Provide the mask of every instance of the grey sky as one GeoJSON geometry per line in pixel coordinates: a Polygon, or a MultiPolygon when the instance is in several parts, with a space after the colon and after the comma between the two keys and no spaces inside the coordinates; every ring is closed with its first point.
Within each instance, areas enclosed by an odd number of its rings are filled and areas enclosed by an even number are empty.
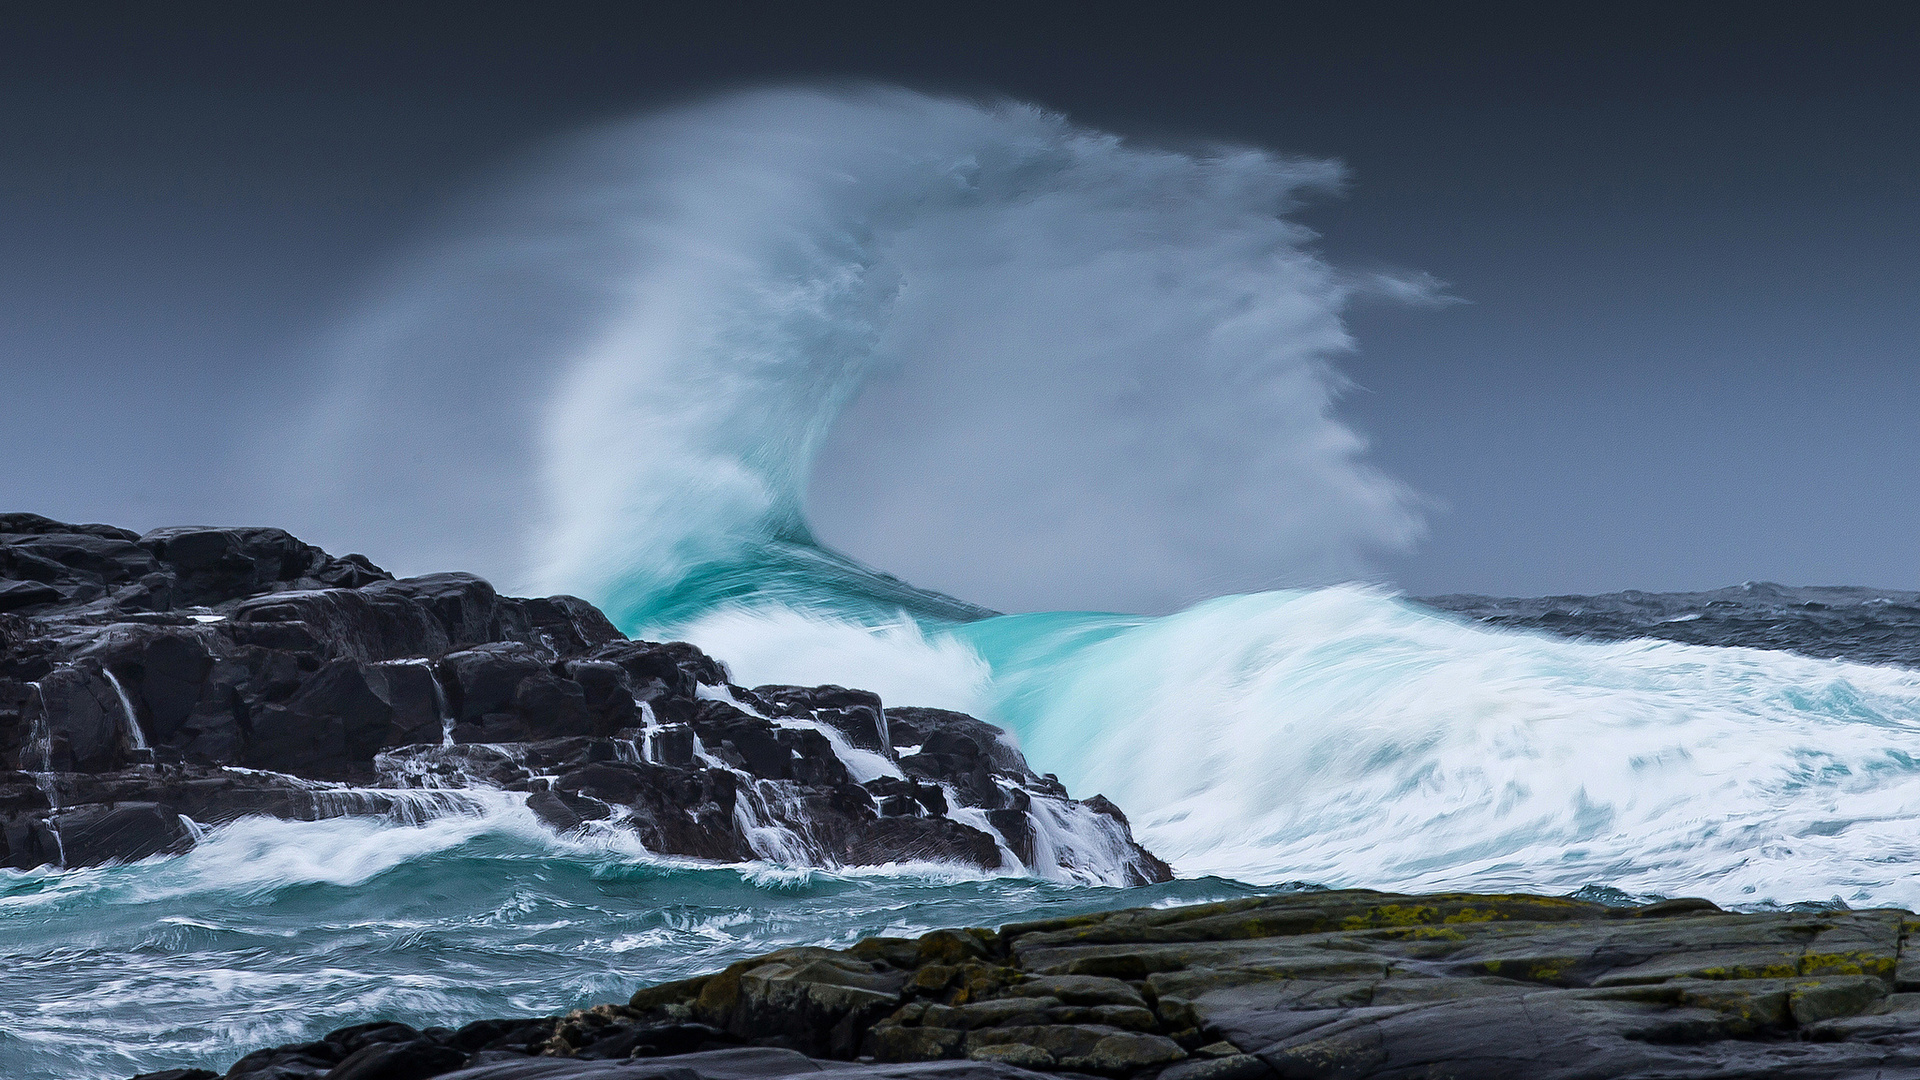
{"type": "MultiPolygon", "coordinates": [[[[856,75],[1028,97],[1087,123],[1168,141],[1213,135],[1347,162],[1352,190],[1304,215],[1337,267],[1416,269],[1441,277],[1466,304],[1438,310],[1366,306],[1349,317],[1360,350],[1342,365],[1358,385],[1339,412],[1374,441],[1372,461],[1433,499],[1428,539],[1383,569],[1410,591],[1538,592],[1711,587],[1747,579],[1912,586],[1920,569],[1920,143],[1906,129],[1920,109],[1913,23],[1831,17],[1821,25],[1635,21],[1579,27],[1467,19],[1455,27],[1357,15],[1291,26],[1223,21],[1130,36],[1039,16],[991,34],[962,26],[783,24],[776,18],[643,26],[612,11],[546,20],[380,21],[348,11],[330,28],[253,15],[169,26],[25,24],[9,35],[0,81],[0,374],[6,388],[0,502],[14,509],[139,526],[258,517],[233,447],[285,428],[313,385],[313,343],[362,303],[410,243],[443,227],[461,198],[564,132],[721,84],[810,75],[856,75]]],[[[378,529],[343,519],[312,539],[348,549],[378,529]]],[[[417,552],[367,552],[410,571],[417,552]]]]}

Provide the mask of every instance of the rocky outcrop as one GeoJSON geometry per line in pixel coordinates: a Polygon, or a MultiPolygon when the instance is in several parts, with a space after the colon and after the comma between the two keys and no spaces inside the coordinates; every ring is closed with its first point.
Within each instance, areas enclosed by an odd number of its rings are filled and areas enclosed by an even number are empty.
{"type": "Polygon", "coordinates": [[[231,1080],[359,1077],[354,1053],[423,1062],[406,1076],[491,1080],[523,1078],[792,1076],[825,1070],[864,1077],[1088,1075],[1166,1080],[1687,1078],[1806,1080],[1920,1075],[1920,962],[1908,954],[1916,918],[1903,910],[1728,913],[1701,899],[1616,908],[1572,899],[1517,895],[1396,895],[1354,890],[1297,893],[1170,909],[1144,908],[981,930],[940,930],[917,939],[868,939],[848,949],[790,948],[706,976],[639,990],[629,1001],[553,1017],[482,1021],[454,1031],[368,1025],[249,1056],[226,1074],[231,1080]]]}
{"type": "Polygon", "coordinates": [[[556,830],[625,829],[656,854],[734,861],[761,858],[828,866],[931,860],[1121,884],[1166,880],[1169,868],[1133,842],[1124,816],[1104,800],[1075,802],[1053,777],[1035,775],[1001,731],[957,712],[884,706],[876,695],[840,687],[732,686],[725,666],[687,643],[630,641],[590,604],[573,597],[505,598],[479,577],[449,573],[397,580],[358,554],[336,558],[277,529],[170,528],[147,533],[0,514],[0,866],[78,865],[186,850],[206,828],[252,814],[297,818],[379,813],[406,819],[475,809],[483,792],[511,792],[556,830]]]}

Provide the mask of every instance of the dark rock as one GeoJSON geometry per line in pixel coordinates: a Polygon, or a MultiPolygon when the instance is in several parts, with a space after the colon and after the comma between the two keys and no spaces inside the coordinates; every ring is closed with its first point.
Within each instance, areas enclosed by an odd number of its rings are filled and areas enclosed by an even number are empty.
{"type": "Polygon", "coordinates": [[[30,513],[10,512],[0,514],[0,536],[35,536],[56,534],[89,535],[132,542],[139,539],[139,535],[131,531],[103,524],[76,524],[60,522],[30,513]]]}
{"type": "Polygon", "coordinates": [[[422,1039],[409,1041],[388,1041],[372,1043],[352,1052],[327,1074],[327,1080],[425,1080],[460,1070],[465,1065],[468,1055],[456,1049],[422,1039]]]}
{"type": "Polygon", "coordinates": [[[528,599],[519,602],[536,637],[559,655],[580,655],[600,646],[627,640],[625,636],[594,606],[578,597],[560,595],[551,597],[528,599]]]}
{"type": "Polygon", "coordinates": [[[462,722],[479,722],[490,714],[504,714],[511,711],[521,683],[530,678],[549,675],[549,658],[531,646],[517,642],[498,642],[450,653],[435,664],[445,681],[447,698],[454,717],[462,722]]]}
{"type": "Polygon", "coordinates": [[[577,1052],[575,1056],[586,1059],[614,1059],[685,1054],[737,1044],[738,1040],[717,1028],[699,1023],[672,1023],[656,1026],[637,1025],[609,1029],[609,1033],[595,1040],[577,1052]]]}
{"type": "Polygon", "coordinates": [[[906,974],[830,950],[798,947],[734,965],[707,982],[693,1006],[697,1018],[738,1037],[761,1039],[779,1037],[793,1041],[795,1047],[825,1056],[851,1057],[861,1043],[861,1032],[897,1007],[906,974]]]}
{"type": "Polygon", "coordinates": [[[330,779],[352,777],[370,766],[375,753],[384,747],[396,713],[369,685],[363,666],[355,660],[343,659],[329,662],[283,704],[267,704],[253,713],[244,761],[249,767],[330,779]]]}
{"type": "Polygon", "coordinates": [[[281,583],[310,582],[353,588],[390,577],[359,555],[340,561],[278,529],[181,527],[156,530],[138,539],[156,564],[163,564],[173,572],[172,601],[177,604],[213,606],[266,591],[281,583]]]}
{"type": "Polygon", "coordinates": [[[611,733],[636,725],[640,716],[635,694],[625,669],[608,661],[576,660],[565,664],[566,676],[580,688],[581,701],[589,716],[589,725],[595,733],[611,733]]]}
{"type": "Polygon", "coordinates": [[[453,1033],[447,1043],[454,1048],[469,1053],[512,1046],[524,1049],[549,1037],[553,1030],[553,1017],[529,1020],[493,1019],[476,1021],[463,1026],[453,1033]]]}
{"type": "Polygon", "coordinates": [[[864,828],[857,840],[845,849],[845,863],[852,865],[869,865],[887,862],[957,863],[992,870],[1002,869],[1002,859],[998,846],[991,835],[947,818],[888,817],[875,820],[864,828]]]}
{"type": "MultiPolygon", "coordinates": [[[[652,852],[730,861],[766,856],[831,866],[929,860],[1000,869],[1003,851],[992,835],[950,819],[955,808],[982,809],[1020,861],[1035,859],[1034,798],[1059,800],[1048,812],[1084,822],[1109,821],[1071,801],[1055,781],[1035,776],[997,729],[961,714],[910,708],[887,712],[873,693],[840,687],[733,687],[723,665],[686,642],[629,642],[592,606],[576,598],[511,599],[473,575],[439,574],[396,580],[360,556],[336,558],[276,528],[168,528],[144,535],[12,514],[0,518],[0,587],[14,614],[0,613],[0,767],[46,770],[45,778],[0,782],[0,858],[13,867],[140,858],[189,845],[196,829],[255,813],[306,820],[345,814],[391,814],[407,820],[468,805],[452,789],[475,784],[525,792],[536,815],[563,832],[598,822],[632,830],[652,852]],[[893,775],[896,745],[917,748],[893,775]]],[[[1102,881],[1164,880],[1166,867],[1135,847],[1124,867],[1061,867],[1102,881]]],[[[1132,848],[1123,824],[1093,826],[1108,833],[1087,850],[1132,848]]]]}
{"type": "Polygon", "coordinates": [[[1004,840],[1013,854],[1023,865],[1032,863],[1034,856],[1035,833],[1031,817],[1025,806],[1018,808],[1002,808],[988,811],[987,818],[992,827],[1004,840]]]}
{"type": "Polygon", "coordinates": [[[323,1041],[287,1045],[259,1051],[240,1059],[225,1075],[227,1080],[296,1080],[303,1077],[324,1077],[343,1057],[338,1048],[323,1041]]]}
{"type": "Polygon", "coordinates": [[[420,1032],[408,1025],[390,1022],[372,1022],[338,1029],[326,1035],[323,1040],[340,1048],[341,1052],[349,1055],[367,1046],[382,1043],[407,1042],[420,1038],[420,1032]]]}
{"type": "Polygon", "coordinates": [[[57,602],[63,598],[61,592],[51,585],[33,581],[8,580],[0,577],[0,612],[11,611],[17,608],[57,602]]]}
{"type": "Polygon", "coordinates": [[[878,696],[870,692],[829,685],[809,688],[791,686],[769,685],[754,688],[751,693],[770,715],[786,717],[806,717],[829,727],[846,737],[855,748],[884,753],[891,753],[886,716],[878,696]]]}
{"type": "Polygon", "coordinates": [[[1024,758],[999,729],[965,714],[938,709],[914,707],[893,707],[886,712],[892,747],[897,748],[919,745],[922,753],[953,754],[966,758],[983,758],[990,768],[1010,775],[1023,776],[1033,775],[1024,758]],[[970,749],[961,748],[960,743],[967,743],[970,749]]]}
{"type": "Polygon", "coordinates": [[[432,665],[420,661],[406,660],[385,662],[368,665],[363,669],[363,675],[370,690],[385,703],[391,711],[388,730],[381,741],[384,747],[442,743],[447,717],[442,714],[448,706],[432,665]]]}
{"type": "Polygon", "coordinates": [[[178,854],[192,847],[194,838],[177,813],[154,803],[120,803],[109,808],[97,804],[58,812],[53,817],[53,824],[58,833],[64,861],[69,865],[95,865],[113,861],[133,861],[159,854],[178,854]]]}
{"type": "Polygon", "coordinates": [[[1113,1005],[1145,1008],[1146,1004],[1139,991],[1120,979],[1079,975],[1041,976],[1029,979],[1008,991],[1010,995],[1022,997],[1054,997],[1067,1004],[1088,1006],[1113,1005]]]}
{"type": "Polygon", "coordinates": [[[54,770],[92,772],[116,768],[125,762],[125,734],[127,721],[118,694],[97,664],[89,663],[60,668],[40,680],[37,700],[42,718],[57,749],[52,766],[54,770]]]}
{"type": "Polygon", "coordinates": [[[728,680],[724,668],[693,646],[683,642],[658,643],[634,641],[614,641],[597,646],[587,654],[587,658],[613,663],[627,672],[632,681],[635,694],[642,700],[664,697],[693,701],[700,685],[716,686],[725,685],[728,680]]]}

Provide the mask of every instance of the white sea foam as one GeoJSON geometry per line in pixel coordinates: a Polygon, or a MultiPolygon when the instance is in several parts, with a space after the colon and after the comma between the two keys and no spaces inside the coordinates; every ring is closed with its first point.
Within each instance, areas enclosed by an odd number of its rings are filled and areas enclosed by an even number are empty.
{"type": "Polygon", "coordinates": [[[1920,672],[1755,650],[1645,641],[1598,644],[1492,629],[1415,606],[1378,590],[1348,587],[1221,598],[1164,618],[1060,614],[1002,617],[938,633],[882,633],[814,616],[767,611],[722,613],[693,625],[694,638],[742,657],[746,677],[862,685],[890,678],[886,702],[962,708],[1010,726],[1036,770],[1057,772],[1078,796],[1104,792],[1128,811],[1139,838],[1184,874],[1421,889],[1457,887],[1569,890],[1600,882],[1634,893],[1695,894],[1734,904],[1838,898],[1854,904],[1920,902],[1920,672]]]}
{"type": "Polygon", "coordinates": [[[888,703],[946,708],[969,713],[983,709],[990,703],[990,667],[972,648],[947,636],[931,635],[904,618],[874,627],[783,607],[725,607],[678,628],[676,633],[714,656],[725,657],[737,683],[745,685],[775,684],[806,685],[829,683],[871,690],[888,703]]]}
{"type": "Polygon", "coordinates": [[[1598,645],[1488,629],[1428,612],[1374,591],[1346,588],[1219,599],[1162,620],[1130,620],[1114,635],[1050,656],[1043,667],[1003,672],[1010,713],[1030,757],[1081,792],[1104,791],[1128,810],[1143,841],[1185,873],[1417,889],[1461,886],[1569,890],[1598,881],[1632,892],[1705,895],[1729,903],[1838,897],[1852,903],[1920,903],[1920,672],[1812,659],[1774,652],[1645,641],[1598,645]]]}

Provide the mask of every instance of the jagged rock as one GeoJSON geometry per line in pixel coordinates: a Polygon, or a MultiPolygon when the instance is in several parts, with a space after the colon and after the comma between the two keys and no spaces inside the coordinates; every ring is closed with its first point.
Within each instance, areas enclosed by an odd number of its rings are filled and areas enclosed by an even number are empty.
{"type": "Polygon", "coordinates": [[[724,860],[775,858],[838,866],[938,860],[997,870],[1037,859],[1035,798],[1088,841],[1062,854],[1058,872],[1117,884],[1166,879],[1171,871],[1132,842],[1123,817],[1106,804],[1076,804],[1052,778],[1036,776],[999,730],[957,712],[885,708],[875,694],[841,687],[732,686],[725,666],[687,643],[630,641],[582,599],[503,597],[477,576],[448,573],[396,580],[359,555],[336,558],[276,528],[171,528],[145,534],[0,514],[0,644],[0,765],[40,771],[31,784],[0,780],[0,829],[9,866],[137,858],[191,844],[190,821],[211,826],[251,813],[307,819],[359,812],[413,817],[451,804],[451,788],[486,786],[525,792],[532,810],[553,829],[626,828],[657,853],[724,860]]]}
{"type": "Polygon", "coordinates": [[[871,692],[830,685],[810,688],[770,685],[753,688],[752,695],[769,715],[788,717],[805,716],[838,731],[856,748],[885,753],[891,751],[887,716],[879,697],[871,692]]]}
{"type": "Polygon", "coordinates": [[[394,721],[394,709],[371,688],[362,664],[344,659],[328,662],[283,703],[264,704],[252,713],[243,763],[249,767],[325,779],[344,779],[362,770],[383,746],[394,721]]]}
{"type": "Polygon", "coordinates": [[[727,673],[719,664],[692,646],[682,642],[661,643],[617,640],[600,644],[587,653],[587,659],[612,663],[626,671],[631,679],[635,696],[644,701],[665,698],[683,702],[694,702],[700,685],[719,686],[728,683],[727,673]]]}

